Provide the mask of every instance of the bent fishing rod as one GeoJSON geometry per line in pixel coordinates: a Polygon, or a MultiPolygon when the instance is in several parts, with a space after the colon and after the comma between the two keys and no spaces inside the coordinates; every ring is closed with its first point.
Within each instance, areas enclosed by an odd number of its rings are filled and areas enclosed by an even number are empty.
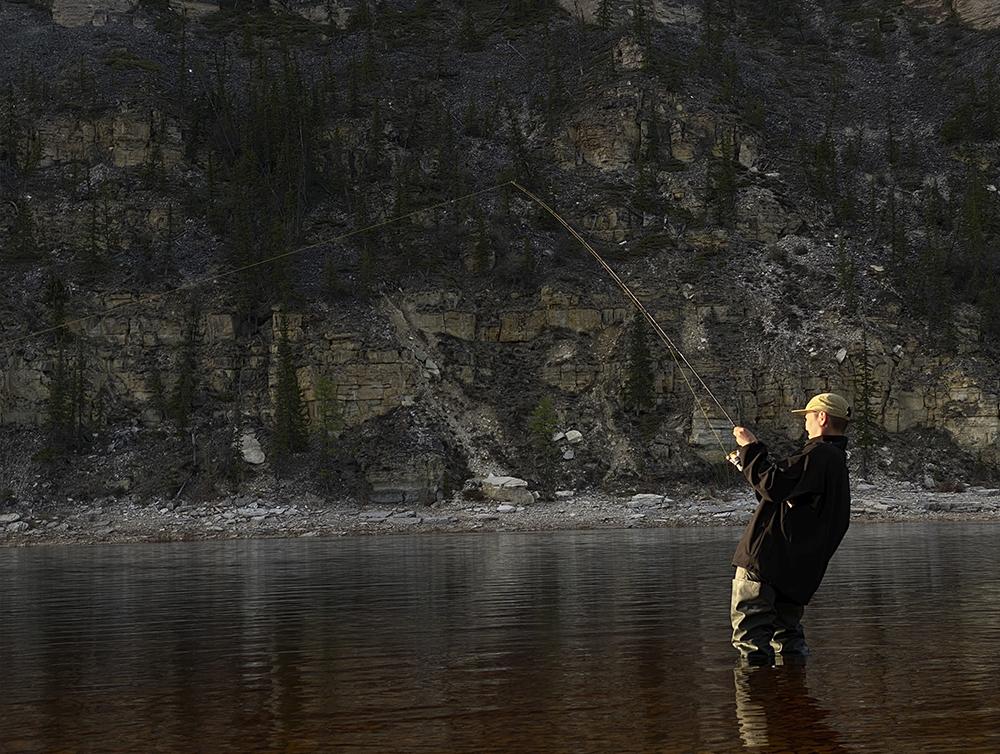
{"type": "Polygon", "coordinates": [[[544,209],[574,237],[600,265],[651,326],[654,332],[667,348],[710,429],[718,441],[720,446],[732,463],[732,455],[728,453],[705,408],[698,396],[681,363],[686,367],[733,427],[738,426],[716,396],[687,358],[625,282],[580,233],[543,200],[516,181],[511,181],[510,184],[544,209]]]}

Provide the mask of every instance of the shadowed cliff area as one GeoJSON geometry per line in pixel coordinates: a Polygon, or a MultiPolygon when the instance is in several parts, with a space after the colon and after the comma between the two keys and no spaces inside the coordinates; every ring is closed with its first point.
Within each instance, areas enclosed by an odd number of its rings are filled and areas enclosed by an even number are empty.
{"type": "Polygon", "coordinates": [[[0,502],[10,506],[112,498],[210,500],[263,491],[404,505],[434,503],[488,474],[519,476],[543,497],[565,488],[627,492],[678,485],[728,486],[734,477],[722,461],[730,425],[689,377],[582,247],[513,181],[535,192],[584,235],[626,281],[732,415],[781,450],[802,435],[794,409],[816,391],[841,391],[854,405],[852,466],[867,480],[900,479],[947,492],[996,481],[998,410],[998,107],[994,54],[998,39],[981,2],[709,1],[320,2],[252,3],[54,0],[0,3],[0,263],[0,502]]]}

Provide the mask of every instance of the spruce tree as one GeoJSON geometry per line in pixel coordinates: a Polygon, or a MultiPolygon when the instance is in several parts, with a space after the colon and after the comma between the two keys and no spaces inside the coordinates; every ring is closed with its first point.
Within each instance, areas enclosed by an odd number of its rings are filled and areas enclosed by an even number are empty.
{"type": "Polygon", "coordinates": [[[857,265],[850,257],[847,252],[845,240],[841,238],[838,243],[837,270],[838,281],[844,301],[845,312],[852,315],[858,304],[857,280],[857,265]]]}
{"type": "Polygon", "coordinates": [[[72,379],[66,357],[65,345],[59,344],[52,376],[50,380],[47,410],[47,423],[49,451],[55,457],[61,457],[68,451],[72,435],[72,379]]]}
{"type": "Polygon", "coordinates": [[[637,416],[641,415],[653,408],[655,401],[652,359],[647,337],[648,324],[643,317],[637,315],[632,322],[629,334],[629,355],[623,397],[626,410],[637,416]]]}
{"type": "Polygon", "coordinates": [[[471,0],[467,0],[464,4],[460,33],[461,45],[465,50],[472,51],[481,49],[482,43],[472,11],[472,4],[471,0]]]}
{"type": "Polygon", "coordinates": [[[559,458],[559,448],[551,439],[558,426],[558,417],[551,396],[545,396],[538,403],[529,417],[527,426],[528,432],[528,443],[535,472],[540,484],[541,492],[549,497],[553,494],[559,458]]]}
{"type": "Polygon", "coordinates": [[[862,328],[862,346],[854,377],[854,387],[855,403],[853,415],[855,425],[854,438],[860,452],[860,473],[863,478],[868,476],[871,458],[871,450],[875,443],[875,420],[873,406],[875,385],[866,328],[862,328]]]}
{"type": "Polygon", "coordinates": [[[68,291],[62,279],[58,275],[50,274],[46,284],[44,300],[48,310],[48,326],[53,329],[53,337],[57,343],[63,343],[67,336],[67,332],[65,328],[65,311],[69,296],[68,291]]]}
{"type": "Polygon", "coordinates": [[[333,482],[336,478],[337,446],[338,437],[344,427],[344,419],[337,396],[337,384],[327,377],[319,377],[316,386],[316,409],[317,413],[315,429],[319,466],[318,473],[328,491],[332,490],[333,482]]]}
{"type": "Polygon", "coordinates": [[[735,136],[733,129],[725,128],[720,136],[719,147],[721,154],[718,158],[712,158],[709,167],[710,173],[709,177],[710,187],[709,192],[716,209],[718,223],[732,229],[736,221],[737,179],[735,152],[735,136]]]}
{"type": "Polygon", "coordinates": [[[490,269],[493,255],[491,239],[487,229],[485,216],[483,211],[477,209],[475,216],[475,227],[472,240],[472,266],[475,272],[484,273],[490,269]]]}
{"type": "Polygon", "coordinates": [[[68,359],[65,342],[59,342],[52,376],[50,381],[47,411],[48,449],[52,457],[60,457],[71,451],[79,452],[83,443],[83,432],[85,425],[86,391],[85,362],[82,336],[76,336],[75,358],[72,362],[68,359]]]}
{"type": "Polygon", "coordinates": [[[287,325],[284,314],[282,314],[282,324],[277,346],[276,385],[274,395],[274,424],[273,447],[277,472],[288,461],[291,455],[305,450],[308,446],[307,422],[304,403],[297,377],[293,351],[288,338],[287,325]]]}
{"type": "Polygon", "coordinates": [[[611,12],[612,14],[611,0],[599,0],[597,11],[597,19],[601,29],[605,30],[609,29],[611,22],[611,12]]]}
{"type": "Polygon", "coordinates": [[[31,210],[28,206],[27,200],[23,198],[17,205],[9,246],[10,252],[4,255],[10,262],[29,263],[35,261],[38,255],[38,247],[35,234],[35,224],[31,210]]]}
{"type": "Polygon", "coordinates": [[[537,271],[537,264],[530,237],[525,235],[523,242],[521,261],[521,276],[527,282],[533,282],[537,271]]]}
{"type": "Polygon", "coordinates": [[[199,317],[197,309],[193,305],[188,314],[184,337],[178,358],[176,377],[168,404],[168,412],[179,430],[184,430],[188,425],[193,408],[197,385],[197,371],[198,323],[199,317]]]}

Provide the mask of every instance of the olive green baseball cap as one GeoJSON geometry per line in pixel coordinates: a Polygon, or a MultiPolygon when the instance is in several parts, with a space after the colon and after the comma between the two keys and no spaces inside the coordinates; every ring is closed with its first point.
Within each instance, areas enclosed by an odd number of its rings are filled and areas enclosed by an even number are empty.
{"type": "Polygon", "coordinates": [[[822,393],[814,396],[810,399],[805,408],[791,411],[795,414],[803,414],[816,411],[822,411],[832,416],[844,419],[849,419],[851,415],[851,409],[847,401],[840,395],[833,393],[822,393]]]}

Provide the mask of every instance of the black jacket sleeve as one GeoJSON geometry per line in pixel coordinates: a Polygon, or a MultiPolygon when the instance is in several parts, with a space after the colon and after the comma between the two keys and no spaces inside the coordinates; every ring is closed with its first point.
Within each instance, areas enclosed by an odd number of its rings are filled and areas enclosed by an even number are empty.
{"type": "Polygon", "coordinates": [[[740,458],[743,468],[743,474],[754,490],[760,500],[770,502],[781,502],[788,501],[794,505],[797,498],[822,492],[822,479],[810,471],[810,457],[808,453],[798,453],[781,462],[775,462],[770,459],[766,445],[760,442],[755,442],[740,448],[740,458]]]}

